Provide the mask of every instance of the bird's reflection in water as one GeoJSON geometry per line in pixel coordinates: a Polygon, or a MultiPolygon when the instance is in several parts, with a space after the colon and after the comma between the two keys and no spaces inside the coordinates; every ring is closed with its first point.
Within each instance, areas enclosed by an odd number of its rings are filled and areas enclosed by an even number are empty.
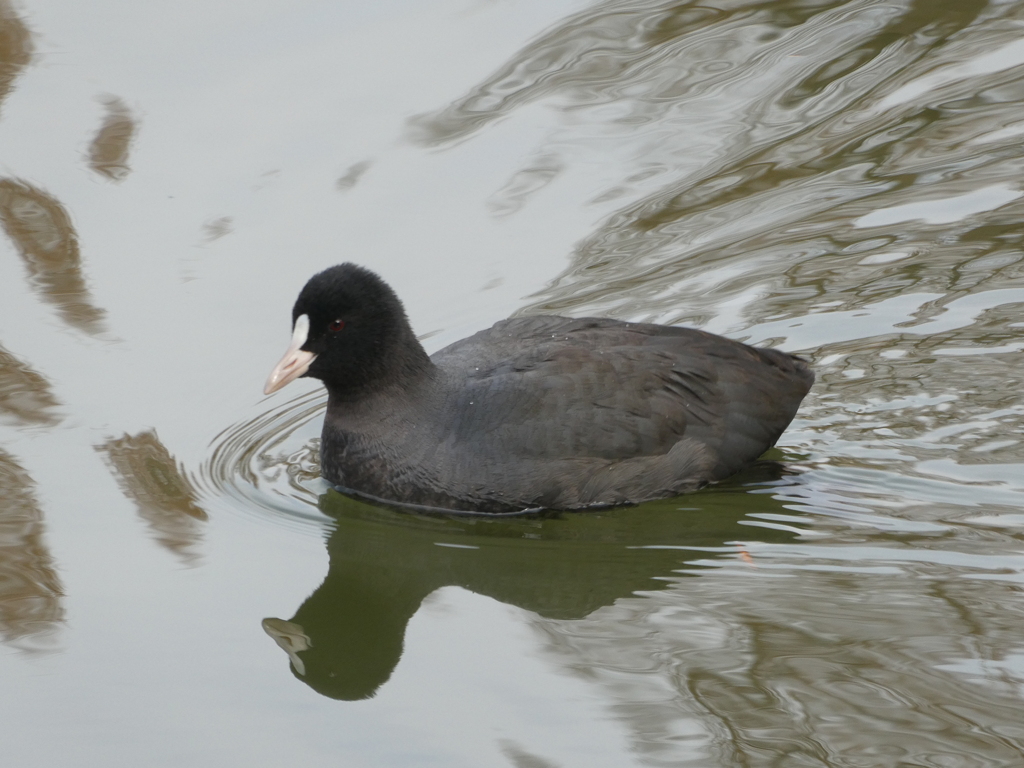
{"type": "Polygon", "coordinates": [[[329,571],[321,586],[305,600],[291,619],[265,618],[263,628],[288,654],[294,674],[318,692],[334,699],[353,700],[370,698],[388,680],[400,658],[408,622],[428,595],[444,586],[458,586],[551,619],[576,620],[633,593],[662,589],[694,554],[688,547],[721,547],[730,542],[791,540],[793,533],[750,525],[754,514],[786,512],[770,491],[772,484],[797,482],[773,462],[761,462],[731,481],[701,493],[614,510],[507,517],[424,515],[382,508],[331,491],[320,497],[320,508],[337,522],[328,539],[329,571]]]}

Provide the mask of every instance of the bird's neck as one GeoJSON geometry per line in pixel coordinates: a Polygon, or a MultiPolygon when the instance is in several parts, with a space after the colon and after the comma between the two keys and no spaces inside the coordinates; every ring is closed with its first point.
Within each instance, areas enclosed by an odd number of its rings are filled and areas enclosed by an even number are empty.
{"type": "Polygon", "coordinates": [[[329,376],[320,376],[329,394],[329,403],[352,405],[377,399],[382,395],[397,402],[402,400],[404,396],[412,396],[435,377],[436,368],[411,329],[406,323],[380,338],[366,354],[361,354],[329,376]]]}
{"type": "Polygon", "coordinates": [[[328,412],[339,410],[352,414],[366,414],[368,418],[380,419],[405,404],[424,398],[434,387],[438,378],[438,370],[419,344],[414,338],[415,349],[406,348],[401,354],[388,356],[385,365],[376,365],[370,368],[356,366],[343,379],[323,381],[328,393],[328,412]]]}

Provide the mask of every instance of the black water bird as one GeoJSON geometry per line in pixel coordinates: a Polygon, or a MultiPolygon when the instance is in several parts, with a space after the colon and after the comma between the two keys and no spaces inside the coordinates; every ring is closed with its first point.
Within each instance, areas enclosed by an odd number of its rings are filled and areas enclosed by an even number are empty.
{"type": "Polygon", "coordinates": [[[301,375],[321,379],[329,394],[320,450],[322,476],[333,485],[372,499],[428,508],[502,514],[535,508],[576,509],[637,503],[687,492],[734,474],[772,447],[793,418],[815,377],[803,360],[778,350],[757,348],[698,330],[606,319],[539,316],[508,319],[428,356],[415,336],[398,297],[376,274],[351,263],[321,271],[307,282],[294,305],[292,343],[269,377],[264,392],[269,395],[301,375]]]}

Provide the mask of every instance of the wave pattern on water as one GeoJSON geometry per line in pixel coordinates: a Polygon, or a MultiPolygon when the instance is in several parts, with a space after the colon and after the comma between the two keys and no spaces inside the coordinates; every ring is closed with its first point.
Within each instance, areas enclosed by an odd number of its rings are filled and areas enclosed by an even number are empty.
{"type": "Polygon", "coordinates": [[[320,425],[326,399],[323,391],[315,391],[290,400],[271,410],[226,429],[212,440],[213,450],[201,467],[196,481],[201,493],[218,500],[228,500],[234,508],[244,513],[257,513],[262,519],[320,532],[327,520],[317,509],[317,499],[329,486],[320,478],[318,449],[320,425]]]}
{"type": "Polygon", "coordinates": [[[585,202],[601,222],[576,244],[562,272],[519,311],[691,324],[759,344],[780,345],[811,358],[819,380],[782,445],[798,455],[799,481],[758,490],[773,497],[783,509],[749,513],[750,523],[798,535],[795,543],[749,542],[741,553],[727,546],[696,551],[676,589],[619,601],[578,622],[535,621],[554,655],[605,691],[613,714],[632,727],[638,759],[644,765],[1017,766],[1024,757],[1021,584],[1024,580],[1024,406],[1021,402],[1024,288],[1024,46],[1019,38],[1023,4],[968,1],[709,2],[603,2],[578,13],[535,39],[457,101],[411,122],[411,139],[449,151],[532,103],[543,103],[556,122],[488,202],[494,216],[518,216],[565,178],[600,163],[602,184],[585,202]]]}
{"type": "MultiPolygon", "coordinates": [[[[1024,298],[1024,203],[1019,181],[1024,163],[1020,134],[1024,52],[1019,42],[1019,4],[955,3],[894,2],[736,3],[687,4],[609,2],[585,10],[538,38],[460,100],[414,121],[415,135],[430,145],[453,145],[531,101],[543,100],[565,115],[523,167],[565,172],[602,151],[627,168],[620,183],[595,195],[592,205],[613,208],[596,230],[576,245],[568,267],[520,312],[616,316],[629,319],[692,324],[760,344],[784,345],[813,359],[820,381],[785,444],[819,463],[889,469],[893,497],[900,497],[902,476],[928,477],[927,461],[1003,466],[983,484],[963,479],[956,497],[1003,506],[1021,504],[1024,488],[1015,478],[1024,459],[1017,359],[1024,348],[1018,319],[1024,298]]],[[[513,213],[528,202],[529,179],[508,185],[509,201],[491,200],[495,212],[513,213]]]]}

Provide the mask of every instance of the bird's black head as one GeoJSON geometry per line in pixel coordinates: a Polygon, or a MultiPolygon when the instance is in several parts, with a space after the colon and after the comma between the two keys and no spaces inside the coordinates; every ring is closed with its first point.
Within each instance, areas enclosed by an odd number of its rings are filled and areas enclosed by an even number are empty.
{"type": "Polygon", "coordinates": [[[429,360],[412,331],[400,300],[391,288],[372,271],[347,263],[329,268],[313,276],[302,289],[292,311],[294,332],[291,346],[267,382],[267,391],[274,391],[298,376],[309,376],[321,379],[333,395],[357,394],[363,389],[402,383],[409,375],[415,375],[429,365],[429,360]]]}

